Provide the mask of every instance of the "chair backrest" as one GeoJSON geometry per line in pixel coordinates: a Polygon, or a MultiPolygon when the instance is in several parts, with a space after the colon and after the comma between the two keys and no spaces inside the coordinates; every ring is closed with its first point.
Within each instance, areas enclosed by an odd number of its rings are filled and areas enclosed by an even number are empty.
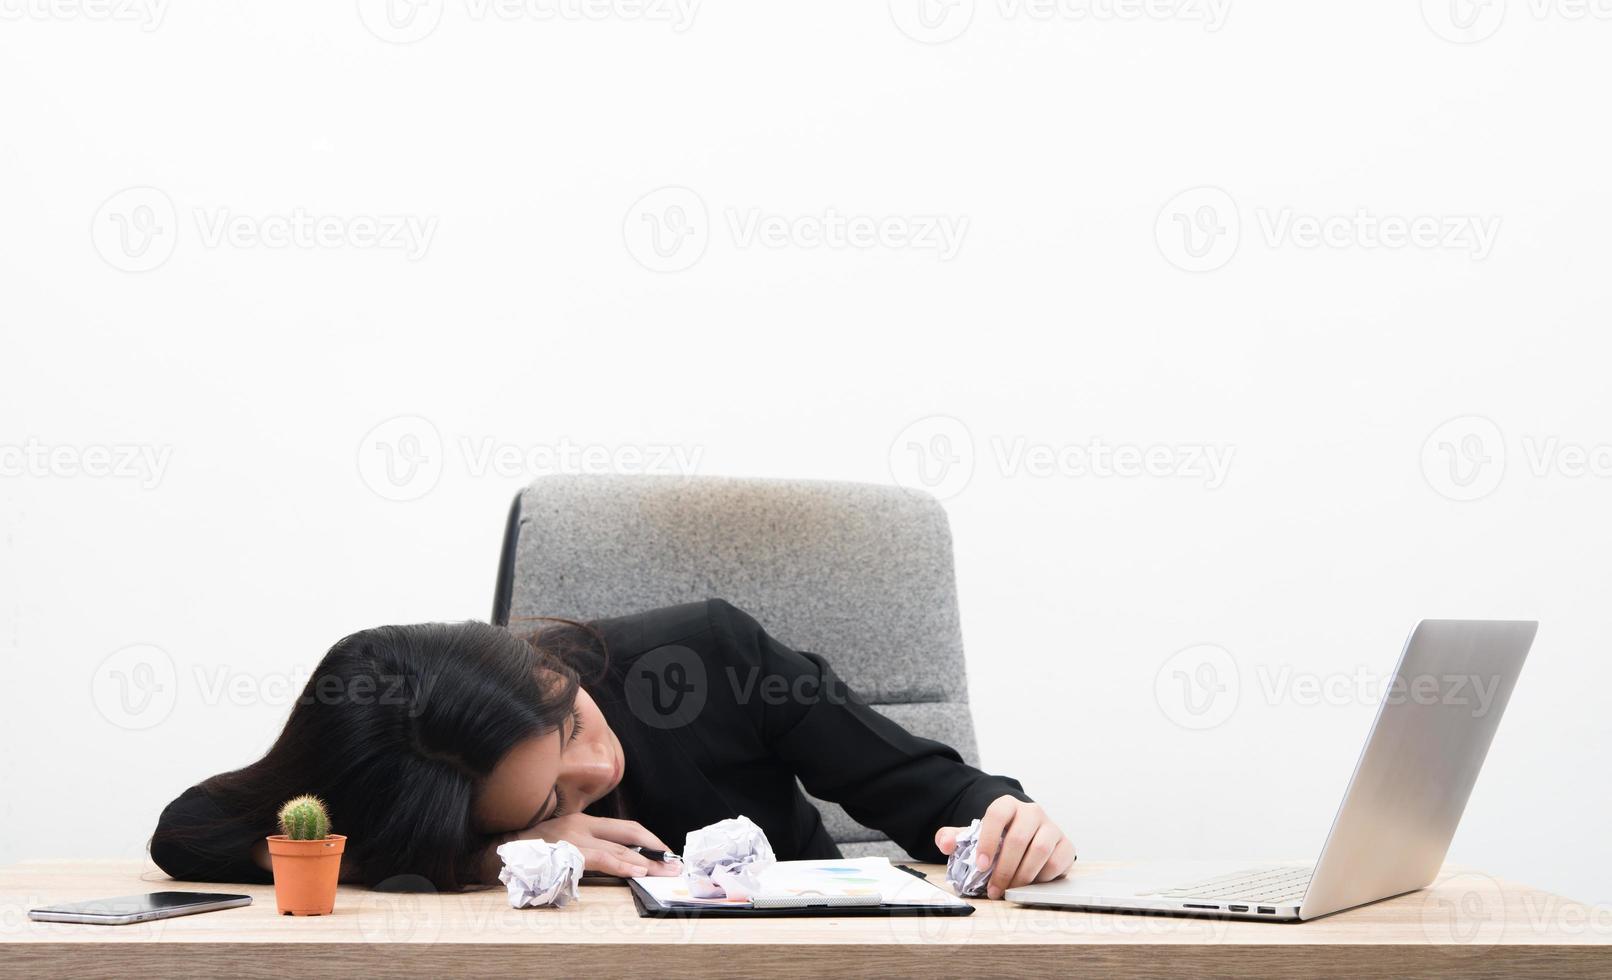
{"type": "MultiPolygon", "coordinates": [[[[931,496],[902,488],[851,483],[695,477],[558,475],[538,478],[518,495],[511,511],[492,618],[503,625],[511,616],[554,615],[583,619],[608,617],[713,597],[727,599],[756,618],[773,636],[795,648],[822,654],[867,703],[915,733],[951,744],[971,765],[978,761],[967,693],[949,526],[944,511],[931,496]]],[[[903,854],[880,833],[855,822],[839,806],[816,800],[831,835],[848,856],[903,854]]]]}

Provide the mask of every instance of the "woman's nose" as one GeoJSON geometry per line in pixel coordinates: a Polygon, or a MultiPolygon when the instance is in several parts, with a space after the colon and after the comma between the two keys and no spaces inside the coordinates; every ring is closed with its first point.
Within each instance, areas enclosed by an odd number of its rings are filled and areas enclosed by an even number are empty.
{"type": "Polygon", "coordinates": [[[608,782],[614,774],[614,767],[605,750],[605,746],[601,745],[595,748],[579,746],[565,753],[561,767],[561,778],[577,786],[591,789],[608,782]]]}

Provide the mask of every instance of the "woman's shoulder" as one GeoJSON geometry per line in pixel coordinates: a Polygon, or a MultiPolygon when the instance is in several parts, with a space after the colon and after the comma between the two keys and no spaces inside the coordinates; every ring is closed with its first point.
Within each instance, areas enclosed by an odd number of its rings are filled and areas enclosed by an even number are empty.
{"type": "Polygon", "coordinates": [[[762,635],[756,621],[724,599],[706,599],[593,622],[606,643],[611,683],[609,689],[595,692],[596,699],[625,707],[640,723],[657,730],[684,728],[698,718],[703,732],[731,729],[716,741],[735,751],[744,746],[743,732],[758,730],[764,706],[756,696],[758,677],[763,671],[760,644],[739,640],[742,633],[754,629],[757,639],[762,635]]]}
{"type": "Polygon", "coordinates": [[[736,607],[722,599],[707,599],[656,608],[626,615],[594,620],[589,623],[601,634],[613,663],[627,663],[645,654],[670,646],[699,640],[713,633],[715,621],[736,607]]]}

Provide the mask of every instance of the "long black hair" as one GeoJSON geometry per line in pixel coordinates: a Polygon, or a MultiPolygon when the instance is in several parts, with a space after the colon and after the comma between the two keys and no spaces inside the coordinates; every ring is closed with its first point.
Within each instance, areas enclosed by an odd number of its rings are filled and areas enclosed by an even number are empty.
{"type": "Polygon", "coordinates": [[[602,646],[576,641],[579,634],[598,640],[587,626],[560,620],[561,626],[523,638],[505,629],[479,622],[384,626],[355,633],[337,642],[314,670],[274,745],[257,763],[209,778],[198,787],[219,810],[216,821],[160,821],[149,845],[154,857],[177,850],[198,867],[237,867],[275,827],[277,807],[292,796],[311,792],[327,802],[333,831],[348,835],[345,857],[369,886],[404,876],[420,876],[439,890],[455,890],[478,880],[480,856],[491,840],[472,827],[470,812],[481,783],[510,748],[525,739],[557,730],[572,711],[584,671],[604,670],[602,646]]]}

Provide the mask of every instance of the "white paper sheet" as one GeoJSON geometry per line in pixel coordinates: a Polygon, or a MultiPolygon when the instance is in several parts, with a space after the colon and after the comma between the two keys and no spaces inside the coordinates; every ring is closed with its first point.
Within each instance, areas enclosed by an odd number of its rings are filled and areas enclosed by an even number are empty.
{"type": "MultiPolygon", "coordinates": [[[[762,871],[757,895],[767,897],[810,895],[843,896],[877,894],[885,906],[958,906],[967,904],[927,881],[893,866],[885,857],[779,862],[762,871]]],[[[681,877],[644,876],[633,879],[662,905],[692,907],[749,907],[753,904],[747,899],[696,897],[681,877]]]]}

